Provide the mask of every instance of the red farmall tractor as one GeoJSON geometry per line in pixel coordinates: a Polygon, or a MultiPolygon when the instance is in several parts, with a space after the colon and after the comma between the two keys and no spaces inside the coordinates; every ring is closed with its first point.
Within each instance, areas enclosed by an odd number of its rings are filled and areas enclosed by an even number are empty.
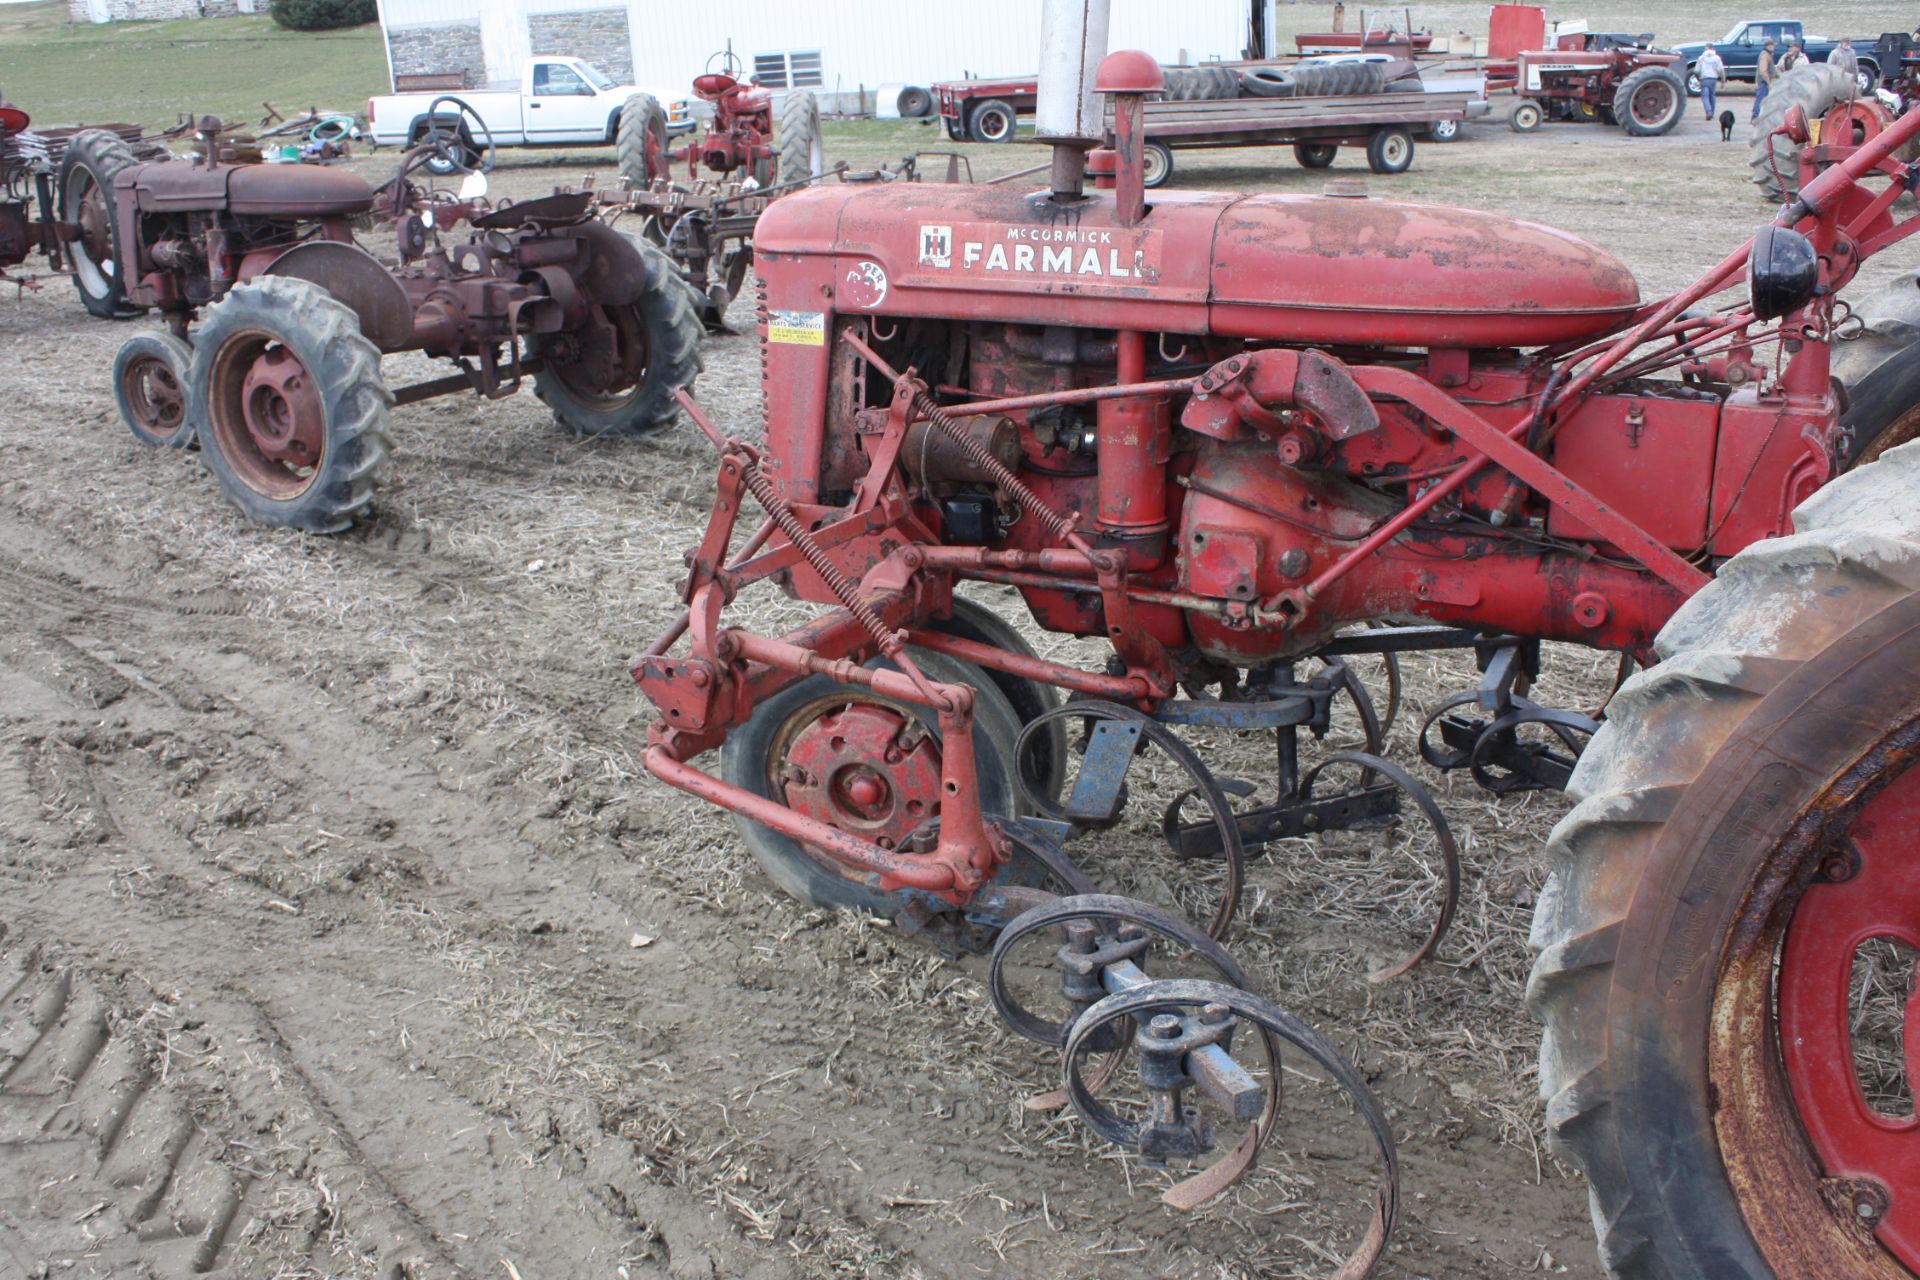
{"type": "MultiPolygon", "coordinates": [[[[1279,1053],[1305,1053],[1351,1089],[1383,1155],[1374,1222],[1341,1276],[1369,1272],[1397,1212],[1391,1134],[1363,1084],[1313,1030],[1252,992],[1224,949],[1247,847],[1417,806],[1458,877],[1443,819],[1414,779],[1370,747],[1338,756],[1357,784],[1300,765],[1298,731],[1322,731],[1360,656],[1460,646],[1480,655],[1481,686],[1436,716],[1428,757],[1497,789],[1566,784],[1584,800],[1556,832],[1530,1001],[1547,1026],[1540,1071],[1554,1141],[1588,1173],[1607,1266],[1631,1278],[1920,1275],[1920,1175],[1912,1120],[1869,1099],[1854,1071],[1848,977],[1869,940],[1920,948],[1920,884],[1910,847],[1920,800],[1920,453],[1882,446],[1920,430],[1920,346],[1891,336],[1920,316],[1912,277],[1866,316],[1842,298],[1862,262],[1920,228],[1893,208],[1920,170],[1889,157],[1920,130],[1909,116],[1809,182],[1775,220],[1679,294],[1648,301],[1621,262],[1582,239],[1497,215],[1380,199],[1143,191],[1141,102],[1161,85],[1151,58],[1128,52],[1043,77],[1040,132],[1056,142],[1051,188],[822,186],[782,198],[759,222],[765,438],[730,438],[683,398],[720,450],[719,492],[684,585],[685,613],[632,666],[657,710],[644,763],[662,781],[727,808],[772,880],[806,902],[878,914],[953,951],[987,950],[991,999],[1016,1031],[1062,1051],[1058,1104],[1151,1163],[1220,1158],[1165,1194],[1176,1205],[1200,1204],[1246,1171],[1277,1124],[1279,1053]],[[1094,888],[1061,841],[1112,827],[1143,781],[1141,760],[1188,775],[1163,827],[1175,857],[1219,866],[1219,908],[1205,926],[1094,888]],[[1543,639],[1628,655],[1650,668],[1623,683],[1600,724],[1524,696],[1543,639]],[[1237,807],[1179,728],[1273,731],[1275,799],[1237,807]],[[1050,660],[956,588],[977,581],[1016,587],[1042,628],[1102,642],[1111,656],[1084,666],[1050,660]],[[822,611],[778,639],[727,623],[731,601],[767,581],[822,611]],[[1019,979],[1037,942],[1057,979],[1047,1008],[1019,979]],[[1101,127],[1094,87],[1112,98],[1110,145],[1085,156],[1101,127]],[[766,514],[756,531],[738,527],[749,494],[766,514]],[[1205,975],[1167,978],[1170,956],[1205,975]]],[[[1100,48],[1073,31],[1074,3],[1048,6],[1048,50],[1100,48]]]]}
{"type": "MultiPolygon", "coordinates": [[[[466,173],[469,153],[452,130],[433,133],[405,153],[395,177],[377,189],[346,170],[260,163],[259,147],[207,116],[199,124],[193,163],[141,164],[110,134],[81,134],[72,147],[73,187],[97,207],[102,231],[71,246],[76,283],[92,309],[113,316],[158,309],[169,329],[129,340],[115,361],[114,383],[122,414],[139,440],[164,447],[199,443],[203,459],[229,498],[254,520],[316,532],[339,532],[367,513],[392,451],[390,407],[461,391],[502,398],[529,381],[561,422],[583,433],[641,433],[665,426],[676,414],[670,393],[698,372],[696,300],[657,250],[598,221],[591,190],[492,206],[476,173],[459,194],[414,182],[431,160],[466,173]],[[391,391],[381,376],[381,355],[415,349],[455,364],[448,376],[391,391]],[[356,225],[390,225],[396,240],[390,257],[380,258],[356,240],[356,225]]],[[[437,100],[468,135],[493,150],[483,121],[457,99],[437,100]]]]}
{"type": "Polygon", "coordinates": [[[744,67],[730,49],[710,58],[707,71],[692,81],[696,97],[714,108],[704,134],[677,149],[667,149],[665,114],[651,95],[633,95],[623,108],[617,134],[617,149],[621,174],[631,188],[641,189],[670,176],[673,163],[685,162],[688,180],[699,180],[705,174],[766,187],[819,176],[823,170],[819,110],[813,93],[791,88],[780,97],[776,116],[775,92],[742,78],[744,67]]]}
{"type": "Polygon", "coordinates": [[[1509,124],[1517,132],[1532,132],[1549,120],[1616,124],[1631,136],[1658,136],[1669,132],[1681,119],[1687,98],[1684,80],[1674,68],[1680,56],[1652,48],[1650,36],[1582,32],[1559,37],[1552,49],[1520,52],[1508,80],[1489,71],[1488,90],[1511,88],[1518,95],[1509,113],[1509,124]]]}

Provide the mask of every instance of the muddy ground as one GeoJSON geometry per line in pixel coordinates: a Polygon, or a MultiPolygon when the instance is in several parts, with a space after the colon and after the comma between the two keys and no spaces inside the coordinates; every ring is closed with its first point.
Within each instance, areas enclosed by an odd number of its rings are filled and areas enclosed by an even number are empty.
{"type": "MultiPolygon", "coordinates": [[[[323,540],[243,524],[192,454],[144,451],[118,422],[106,375],[117,344],[152,323],[91,321],[62,282],[0,305],[0,902],[0,1275],[136,1276],[211,1268],[242,1276],[1324,1276],[1361,1226],[1368,1174],[1352,1119],[1304,1074],[1288,1078],[1299,1118],[1276,1139],[1262,1176],[1194,1216],[1160,1206],[1164,1176],[1131,1168],[1069,1121],[1020,1106],[1055,1080],[1053,1057],[1002,1029],[985,999],[979,962],[951,963],[880,923],[811,911],[782,897],[744,853],[726,817],[651,782],[637,766],[646,715],[623,665],[673,613],[672,583],[709,502],[711,451],[685,426],[648,440],[578,440],[527,394],[494,404],[448,398],[398,412],[396,473],[367,529],[323,540]]],[[[1231,945],[1270,995],[1328,1032],[1358,1063],[1389,1109],[1403,1160],[1404,1221],[1383,1274],[1402,1277],[1597,1276],[1582,1187],[1541,1149],[1533,1091],[1536,1032],[1523,1007],[1527,921],[1558,796],[1491,799],[1428,774],[1461,839],[1468,874],[1460,918],[1438,961],[1407,979],[1371,985],[1365,974],[1417,943],[1435,899],[1431,838],[1420,830],[1288,842],[1259,859],[1231,945]]],[[[1600,126],[1557,126],[1526,140],[1483,126],[1469,143],[1423,149],[1413,174],[1374,182],[1375,193],[1470,200],[1583,232],[1627,258],[1651,291],[1677,287],[1771,213],[1744,182],[1744,156],[1693,119],[1672,139],[1635,144],[1600,126]]],[[[700,396],[735,430],[755,431],[761,407],[751,338],[710,338],[700,396]]],[[[1185,182],[1315,191],[1323,179],[1264,154],[1218,153],[1182,159],[1185,182]]],[[[1151,897],[1152,814],[1111,838],[1089,864],[1151,897]]],[[[1418,769],[1406,723],[1467,678],[1461,666],[1416,662],[1394,753],[1418,769]]],[[[1611,678],[1611,661],[1564,651],[1549,688],[1560,701],[1587,706],[1611,678]]],[[[606,158],[510,163],[494,191],[526,196],[606,158]]],[[[896,153],[912,129],[835,128],[845,153],[896,153]]],[[[984,173],[1035,157],[1009,149],[972,148],[984,173]]],[[[387,362],[395,385],[439,372],[417,358],[387,362]]],[[[777,628],[793,610],[762,600],[741,616],[777,628]]],[[[1229,762],[1254,760],[1254,746],[1212,742],[1229,762]]]]}

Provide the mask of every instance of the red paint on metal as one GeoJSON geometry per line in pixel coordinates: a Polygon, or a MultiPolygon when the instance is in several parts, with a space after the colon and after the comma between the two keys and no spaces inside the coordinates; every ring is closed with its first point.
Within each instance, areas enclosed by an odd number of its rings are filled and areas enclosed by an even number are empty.
{"type": "MultiPolygon", "coordinates": [[[[1857,1075],[1852,998],[1855,954],[1869,940],[1885,938],[1920,950],[1920,878],[1914,874],[1912,835],[1920,826],[1920,771],[1908,770],[1854,819],[1849,832],[1859,867],[1839,883],[1814,883],[1797,904],[1781,954],[1778,978],[1780,1049],[1796,1109],[1827,1177],[1868,1181],[1889,1192],[1883,1212],[1863,1214],[1879,1242],[1910,1267],[1920,1267],[1920,1197],[1906,1193],[1920,1185],[1920,1118],[1888,1114],[1868,1102],[1857,1075]]],[[[1907,999],[1903,1046],[1909,1080],[1916,1075],[1916,1010],[1912,993],[1907,999]]],[[[1847,861],[1836,844],[1836,861],[1847,861]]]]}

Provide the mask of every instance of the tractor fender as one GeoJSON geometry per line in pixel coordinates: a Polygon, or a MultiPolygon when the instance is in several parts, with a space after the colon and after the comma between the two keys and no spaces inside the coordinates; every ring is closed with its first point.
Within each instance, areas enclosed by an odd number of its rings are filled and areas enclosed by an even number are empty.
{"type": "Polygon", "coordinates": [[[570,269],[582,294],[592,303],[615,307],[636,305],[645,296],[648,284],[646,263],[640,252],[624,234],[602,221],[591,219],[566,227],[553,229],[553,233],[575,237],[584,241],[586,250],[579,265],[570,269]]]}
{"type": "Polygon", "coordinates": [[[306,280],[322,288],[356,314],[362,333],[383,352],[403,350],[413,346],[413,309],[403,288],[386,267],[365,250],[349,243],[315,240],[295,246],[272,260],[260,275],[306,280]]]}
{"type": "Polygon", "coordinates": [[[1222,439],[1237,439],[1245,426],[1275,436],[1290,429],[1272,413],[1273,406],[1306,408],[1320,421],[1328,437],[1339,441],[1380,428],[1379,412],[1343,362],[1316,350],[1269,349],[1227,359],[1203,374],[1180,418],[1184,428],[1222,439]]]}

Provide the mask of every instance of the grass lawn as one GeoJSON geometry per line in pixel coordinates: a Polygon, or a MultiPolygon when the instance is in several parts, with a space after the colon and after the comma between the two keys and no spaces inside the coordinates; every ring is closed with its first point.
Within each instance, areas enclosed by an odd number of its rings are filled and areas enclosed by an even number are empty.
{"type": "Polygon", "coordinates": [[[234,122],[256,123],[267,101],[286,114],[312,106],[361,112],[368,96],[386,91],[386,62],[377,24],[328,34],[283,31],[264,15],[205,20],[71,24],[59,0],[0,7],[0,90],[39,124],[133,122],[155,129],[173,124],[180,113],[214,114],[234,122]]]}

